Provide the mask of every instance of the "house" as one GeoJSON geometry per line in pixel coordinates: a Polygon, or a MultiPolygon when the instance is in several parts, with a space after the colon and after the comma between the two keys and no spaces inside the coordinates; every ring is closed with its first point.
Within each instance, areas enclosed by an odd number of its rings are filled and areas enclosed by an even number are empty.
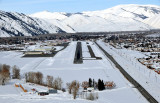
{"type": "Polygon", "coordinates": [[[94,87],[86,87],[88,88],[84,88],[83,92],[94,92],[94,87]]]}
{"type": "Polygon", "coordinates": [[[38,92],[38,95],[42,96],[49,95],[49,93],[47,92],[38,92]]]}
{"type": "Polygon", "coordinates": [[[43,52],[41,51],[27,51],[26,50],[25,55],[30,55],[39,54],[43,54],[43,52]]]}
{"type": "Polygon", "coordinates": [[[92,87],[88,87],[87,90],[89,92],[93,92],[94,90],[94,88],[92,87]]]}
{"type": "Polygon", "coordinates": [[[57,93],[57,90],[53,89],[49,89],[48,92],[49,94],[53,94],[57,93]]]}
{"type": "Polygon", "coordinates": [[[41,48],[35,48],[34,51],[44,51],[42,52],[46,51],[44,48],[40,47],[41,48]]]}

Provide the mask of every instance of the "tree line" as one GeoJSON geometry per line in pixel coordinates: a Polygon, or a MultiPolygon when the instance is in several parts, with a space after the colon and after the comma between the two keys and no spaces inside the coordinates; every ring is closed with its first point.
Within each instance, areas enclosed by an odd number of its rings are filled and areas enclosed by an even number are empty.
{"type": "Polygon", "coordinates": [[[54,78],[53,76],[47,75],[46,80],[47,81],[43,81],[44,79],[44,77],[42,73],[40,72],[29,72],[25,73],[25,78],[26,82],[28,82],[37,84],[50,87],[51,88],[53,88],[57,90],[61,90],[62,88],[62,84],[63,82],[61,78],[60,77],[54,78]]]}
{"type": "Polygon", "coordinates": [[[89,78],[89,80],[87,81],[82,82],[82,87],[85,89],[90,87],[96,89],[98,89],[100,91],[107,89],[105,88],[109,89],[113,89],[116,85],[113,81],[108,81],[104,82],[102,79],[98,79],[98,82],[97,82],[93,79],[89,78]]]}
{"type": "MultiPolygon", "coordinates": [[[[71,93],[72,95],[75,100],[78,93],[80,86],[84,88],[84,89],[91,88],[98,89],[100,91],[105,90],[107,85],[107,89],[111,89],[115,87],[116,86],[114,82],[110,82],[110,81],[104,83],[104,81],[100,79],[99,78],[97,83],[94,79],[89,78],[88,81],[85,81],[81,83],[76,80],[74,80],[71,82],[66,83],[67,89],[70,95],[71,93]]],[[[34,83],[37,84],[50,87],[51,88],[53,88],[57,90],[61,90],[65,92],[66,91],[62,86],[63,81],[62,80],[60,77],[54,78],[53,76],[47,75],[45,79],[43,75],[41,72],[28,72],[26,73],[25,74],[25,78],[26,82],[34,83]]],[[[12,67],[11,67],[8,65],[4,64],[0,64],[0,85],[5,85],[11,78],[14,79],[19,79],[21,78],[20,74],[20,70],[16,65],[12,67]]],[[[91,93],[87,98],[91,100],[95,100],[93,99],[98,98],[97,95],[95,96],[91,93]]]]}

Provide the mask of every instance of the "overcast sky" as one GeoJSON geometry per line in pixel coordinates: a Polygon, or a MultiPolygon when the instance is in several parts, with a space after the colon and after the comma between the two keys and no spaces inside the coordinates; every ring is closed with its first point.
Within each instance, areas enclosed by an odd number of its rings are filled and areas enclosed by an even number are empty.
{"type": "Polygon", "coordinates": [[[52,12],[67,12],[72,13],[86,11],[102,10],[105,9],[118,5],[123,4],[146,4],[159,5],[160,7],[160,0],[0,0],[0,10],[7,11],[17,12],[21,13],[30,14],[37,12],[43,11],[46,10],[52,12]]]}

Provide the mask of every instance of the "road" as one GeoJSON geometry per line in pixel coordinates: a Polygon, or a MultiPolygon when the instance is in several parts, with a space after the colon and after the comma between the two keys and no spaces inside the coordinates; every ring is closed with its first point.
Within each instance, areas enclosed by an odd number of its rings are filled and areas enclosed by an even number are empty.
{"type": "Polygon", "coordinates": [[[106,51],[96,42],[95,43],[101,50],[105,55],[106,56],[112,61],[119,70],[129,82],[131,82],[135,87],[136,88],[137,88],[142,95],[151,103],[158,103],[157,99],[156,101],[155,98],[150,95],[141,85],[128,74],[118,63],[110,54],[106,51]]]}

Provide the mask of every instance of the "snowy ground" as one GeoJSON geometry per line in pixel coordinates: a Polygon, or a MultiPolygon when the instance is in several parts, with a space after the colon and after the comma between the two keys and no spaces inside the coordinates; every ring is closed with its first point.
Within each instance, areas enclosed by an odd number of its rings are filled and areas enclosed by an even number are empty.
{"type": "Polygon", "coordinates": [[[154,37],[155,38],[160,37],[160,33],[154,33],[156,34],[152,34],[145,36],[148,37],[154,37]]]}
{"type": "MultiPolygon", "coordinates": [[[[116,88],[112,90],[107,90],[99,92],[98,91],[99,99],[95,101],[89,101],[78,98],[77,100],[73,100],[71,95],[69,95],[66,93],[60,93],[56,95],[51,95],[43,97],[36,95],[25,93],[22,92],[15,89],[14,84],[15,81],[11,81],[10,83],[5,86],[0,86],[0,102],[11,103],[9,102],[15,103],[28,102],[35,103],[39,103],[43,102],[47,103],[53,101],[51,102],[58,103],[91,103],[89,102],[100,103],[148,103],[144,97],[125,79],[119,71],[103,54],[97,47],[96,45],[91,42],[89,42],[89,43],[97,57],[102,57],[102,60],[85,60],[84,59],[83,64],[73,64],[76,46],[76,42],[71,42],[67,48],[57,53],[54,57],[44,58],[21,58],[23,54],[20,52],[8,51],[10,52],[0,52],[0,63],[3,64],[8,64],[12,66],[15,65],[19,66],[21,70],[21,74],[24,74],[25,72],[34,71],[38,71],[43,72],[44,76],[49,75],[51,75],[55,77],[61,77],[63,81],[63,87],[65,87],[66,82],[70,82],[73,80],[77,80],[80,82],[88,80],[89,78],[93,78],[97,81],[99,78],[104,80],[105,81],[114,81],[116,84],[116,88]]],[[[90,57],[86,43],[87,42],[82,42],[82,53],[83,57],[90,57]]],[[[25,87],[25,88],[29,89],[30,87],[29,85],[23,82],[22,83],[25,87]]],[[[45,90],[47,88],[41,88],[45,90]]]]}
{"type": "Polygon", "coordinates": [[[140,58],[145,57],[145,52],[144,54],[138,51],[129,50],[125,49],[116,49],[108,44],[103,43],[105,42],[98,41],[98,42],[107,52],[111,54],[120,65],[138,82],[151,94],[154,98],[160,102],[160,95],[159,91],[160,85],[159,86],[160,80],[160,75],[155,72],[154,71],[149,69],[145,66],[141,64],[141,63],[137,61],[137,58],[140,58]]]}

